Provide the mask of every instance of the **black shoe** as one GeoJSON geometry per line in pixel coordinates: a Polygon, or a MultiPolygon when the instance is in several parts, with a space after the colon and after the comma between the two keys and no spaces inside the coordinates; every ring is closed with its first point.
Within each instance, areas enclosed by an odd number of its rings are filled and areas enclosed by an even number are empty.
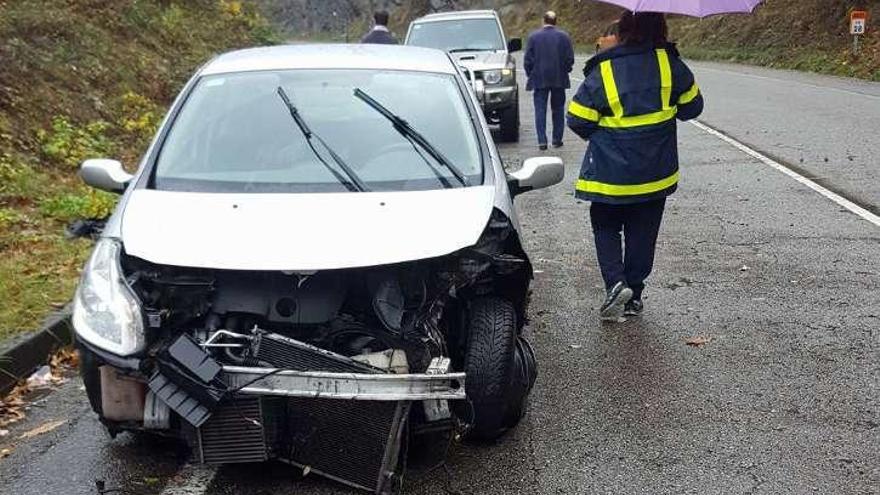
{"type": "Polygon", "coordinates": [[[617,321],[623,316],[625,305],[632,299],[633,291],[623,282],[619,282],[608,290],[606,298],[600,310],[600,318],[604,321],[617,321]]]}
{"type": "Polygon", "coordinates": [[[624,305],[624,316],[639,316],[643,313],[644,307],[643,302],[639,299],[633,299],[624,305]]]}
{"type": "Polygon", "coordinates": [[[560,148],[564,146],[563,142],[559,141],[561,142],[555,142],[551,145],[555,148],[560,148]]]}
{"type": "Polygon", "coordinates": [[[546,151],[548,148],[549,147],[545,144],[539,144],[538,148],[542,151],[546,151]]]}

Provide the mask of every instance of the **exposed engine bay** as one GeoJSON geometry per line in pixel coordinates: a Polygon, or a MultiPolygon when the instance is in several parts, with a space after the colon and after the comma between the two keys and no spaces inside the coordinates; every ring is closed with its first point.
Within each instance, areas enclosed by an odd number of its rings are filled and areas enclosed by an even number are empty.
{"type": "Polygon", "coordinates": [[[314,272],[262,272],[198,269],[158,265],[124,254],[119,261],[126,281],[143,308],[147,351],[137,358],[112,358],[82,342],[84,379],[92,405],[113,434],[125,430],[146,430],[187,439],[198,462],[213,464],[278,460],[374,493],[392,493],[401,486],[407,457],[416,454],[440,462],[455,434],[491,439],[518,422],[537,373],[533,351],[521,335],[532,271],[508,218],[496,210],[478,244],[443,257],[385,266],[314,272]],[[486,342],[501,342],[502,349],[488,349],[486,342]]]}

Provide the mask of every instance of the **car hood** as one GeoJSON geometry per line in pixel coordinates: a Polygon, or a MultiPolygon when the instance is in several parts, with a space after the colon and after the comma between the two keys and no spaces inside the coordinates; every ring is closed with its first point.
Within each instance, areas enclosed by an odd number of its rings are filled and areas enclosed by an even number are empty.
{"type": "Polygon", "coordinates": [[[506,66],[509,55],[505,52],[477,51],[470,51],[466,52],[458,52],[450,54],[457,59],[460,64],[472,70],[482,70],[501,69],[506,66]]]}
{"type": "Polygon", "coordinates": [[[141,189],[132,191],[121,219],[121,235],[126,253],[157,264],[218,269],[302,271],[337,269],[388,264],[441,256],[475,244],[484,230],[492,212],[495,190],[492,185],[462,188],[411,192],[326,193],[302,194],[222,194],[160,191],[141,189]]]}

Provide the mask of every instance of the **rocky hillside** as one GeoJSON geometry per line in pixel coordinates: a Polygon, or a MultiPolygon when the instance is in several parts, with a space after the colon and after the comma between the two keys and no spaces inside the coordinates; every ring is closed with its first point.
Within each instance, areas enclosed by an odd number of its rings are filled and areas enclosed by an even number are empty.
{"type": "MultiPolygon", "coordinates": [[[[671,20],[673,38],[679,41],[684,52],[691,57],[717,59],[821,72],[880,80],[880,0],[767,0],[752,16],[730,15],[701,20],[681,18],[671,20]],[[857,57],[851,54],[852,37],[848,34],[848,11],[854,7],[866,8],[874,13],[876,20],[869,21],[869,30],[863,41],[861,54],[857,57]]],[[[523,36],[539,24],[541,11],[552,8],[560,14],[561,24],[584,49],[591,49],[596,37],[619,13],[619,9],[591,0],[549,0],[541,2],[526,0],[259,0],[268,15],[282,24],[295,36],[307,38],[316,36],[338,40],[343,40],[347,29],[350,39],[356,39],[369,24],[369,15],[375,8],[387,8],[392,14],[393,30],[403,34],[410,19],[428,12],[472,8],[492,8],[501,12],[510,35],[523,36]]]]}

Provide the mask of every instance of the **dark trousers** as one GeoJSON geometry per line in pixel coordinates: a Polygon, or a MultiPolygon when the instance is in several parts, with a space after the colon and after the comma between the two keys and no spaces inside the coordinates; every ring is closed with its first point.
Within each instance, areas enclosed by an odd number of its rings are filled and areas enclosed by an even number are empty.
{"type": "Polygon", "coordinates": [[[543,89],[535,89],[533,96],[535,111],[535,119],[538,141],[539,144],[545,145],[548,143],[547,138],[546,126],[548,97],[550,101],[553,128],[552,133],[553,143],[562,143],[565,124],[565,104],[566,96],[564,88],[545,88],[543,89]]]}
{"type": "Polygon", "coordinates": [[[654,259],[656,242],[665,206],[665,198],[648,202],[622,205],[615,205],[595,202],[591,203],[590,214],[598,260],[606,289],[624,280],[633,291],[633,299],[640,299],[645,286],[644,282],[652,271],[654,259]],[[624,237],[625,249],[622,245],[621,232],[624,237]]]}

